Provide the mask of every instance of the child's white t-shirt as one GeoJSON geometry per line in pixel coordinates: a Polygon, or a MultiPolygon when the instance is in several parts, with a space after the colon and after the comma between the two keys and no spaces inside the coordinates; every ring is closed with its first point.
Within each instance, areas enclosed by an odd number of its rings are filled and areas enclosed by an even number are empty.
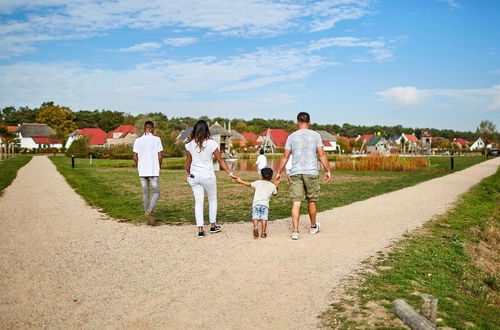
{"type": "Polygon", "coordinates": [[[192,157],[192,161],[190,171],[191,174],[196,177],[206,177],[215,175],[214,171],[213,162],[213,154],[215,150],[219,148],[218,143],[212,139],[210,139],[203,142],[203,146],[202,151],[194,140],[191,141],[185,145],[186,150],[190,153],[192,157]]]}
{"type": "Polygon", "coordinates": [[[140,137],[135,140],[133,148],[133,152],[138,153],[138,172],[141,177],[159,176],[160,168],[159,164],[158,153],[163,150],[162,144],[160,138],[149,133],[140,137]]]}
{"type": "Polygon", "coordinates": [[[258,180],[251,183],[251,185],[255,190],[255,192],[252,206],[261,205],[269,207],[269,201],[272,195],[276,195],[277,191],[276,187],[272,182],[265,180],[258,180]]]}

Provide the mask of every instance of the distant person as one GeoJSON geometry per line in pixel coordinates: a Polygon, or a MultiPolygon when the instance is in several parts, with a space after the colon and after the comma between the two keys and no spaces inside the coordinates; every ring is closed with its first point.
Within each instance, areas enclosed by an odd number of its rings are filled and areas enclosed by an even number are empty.
{"type": "Polygon", "coordinates": [[[304,200],[308,202],[308,211],[310,219],[310,234],[315,234],[319,232],[320,228],[320,223],[316,221],[317,210],[316,205],[320,191],[318,165],[318,155],[322,165],[326,169],[325,182],[331,181],[331,173],[320,134],[314,131],[309,129],[310,123],[310,117],[308,113],[304,112],[300,112],[297,116],[297,122],[298,130],[292,133],[288,138],[286,142],[284,154],[278,170],[276,179],[279,180],[282,172],[288,162],[291,154],[293,157],[292,167],[290,171],[291,182],[290,189],[290,193],[293,204],[292,209],[292,218],[293,230],[291,236],[293,240],[299,239],[299,221],[301,204],[304,200]]]}
{"type": "Polygon", "coordinates": [[[221,168],[230,176],[235,179],[238,178],[228,168],[225,162],[221,157],[218,143],[212,139],[207,122],[203,120],[199,120],[194,126],[193,130],[185,146],[187,151],[186,170],[186,178],[192,189],[195,201],[195,217],[198,228],[198,237],[202,238],[205,237],[203,212],[204,196],[206,191],[209,205],[209,211],[210,233],[217,233],[221,231],[221,226],[217,224],[217,186],[213,163],[213,155],[219,163],[221,168]]]}
{"type": "Polygon", "coordinates": [[[258,180],[250,183],[242,180],[240,177],[236,179],[237,182],[246,186],[254,188],[255,190],[252,207],[253,233],[254,238],[258,238],[259,236],[258,222],[261,221],[261,238],[267,238],[267,225],[269,210],[269,202],[272,195],[277,195],[280,181],[276,179],[274,183],[271,182],[273,176],[273,172],[271,168],[265,167],[261,171],[262,180],[258,180]]]}
{"type": "Polygon", "coordinates": [[[265,152],[262,148],[259,152],[259,156],[258,156],[256,161],[255,164],[257,167],[257,171],[260,176],[261,174],[261,170],[266,167],[267,167],[267,159],[265,155],[264,156],[265,152]]]}
{"type": "Polygon", "coordinates": [[[143,202],[146,220],[149,225],[155,225],[155,221],[153,216],[153,212],[160,196],[160,170],[162,162],[162,156],[161,152],[163,149],[161,141],[159,137],[153,135],[154,131],[154,124],[151,120],[144,123],[144,131],[143,135],[135,140],[133,148],[134,155],[133,158],[138,169],[138,173],[140,178],[143,191],[143,202]],[[152,197],[150,193],[150,186],[151,184],[152,197]]]}

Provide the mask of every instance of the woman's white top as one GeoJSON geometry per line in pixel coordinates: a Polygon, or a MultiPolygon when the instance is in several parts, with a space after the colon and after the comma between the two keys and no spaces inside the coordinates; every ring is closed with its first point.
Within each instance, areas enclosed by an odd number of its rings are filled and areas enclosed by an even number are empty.
{"type": "Polygon", "coordinates": [[[192,157],[192,161],[190,171],[191,174],[196,177],[200,177],[215,176],[213,164],[213,152],[219,148],[218,143],[212,139],[203,141],[203,147],[201,150],[195,141],[193,140],[186,144],[185,145],[186,150],[190,153],[192,157]]]}

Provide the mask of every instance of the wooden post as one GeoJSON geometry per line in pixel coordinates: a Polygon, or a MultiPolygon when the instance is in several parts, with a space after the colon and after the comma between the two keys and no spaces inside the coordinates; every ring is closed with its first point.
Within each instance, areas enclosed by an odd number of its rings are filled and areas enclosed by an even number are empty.
{"type": "Polygon", "coordinates": [[[432,295],[424,294],[420,297],[422,298],[421,307],[421,314],[426,318],[435,326],[436,324],[436,319],[437,309],[438,299],[432,295]]]}
{"type": "Polygon", "coordinates": [[[403,300],[398,299],[393,301],[392,310],[401,320],[413,330],[434,330],[438,329],[426,318],[418,313],[409,305],[403,300]]]}

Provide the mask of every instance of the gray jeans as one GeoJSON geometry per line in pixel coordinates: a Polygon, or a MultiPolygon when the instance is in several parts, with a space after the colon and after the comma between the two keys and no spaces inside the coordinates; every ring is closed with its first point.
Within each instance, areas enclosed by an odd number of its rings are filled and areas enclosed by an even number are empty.
{"type": "Polygon", "coordinates": [[[143,197],[144,211],[152,213],[156,205],[160,195],[160,181],[159,176],[151,176],[149,177],[140,177],[142,187],[143,191],[143,197]],[[150,189],[149,184],[151,183],[152,196],[150,202],[150,189]]]}

